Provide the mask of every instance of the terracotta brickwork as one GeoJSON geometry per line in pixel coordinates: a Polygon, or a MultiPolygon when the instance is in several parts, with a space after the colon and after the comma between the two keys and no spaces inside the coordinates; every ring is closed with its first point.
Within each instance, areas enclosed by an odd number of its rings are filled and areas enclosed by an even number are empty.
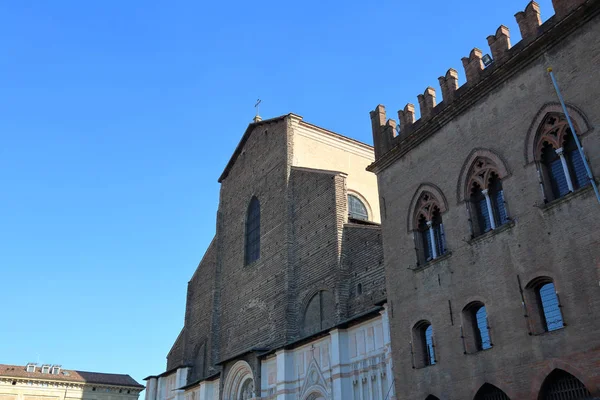
{"type": "Polygon", "coordinates": [[[431,110],[426,109],[416,121],[404,111],[399,112],[401,129],[398,135],[391,134],[383,105],[371,112],[377,160],[368,168],[376,173],[384,210],[382,230],[396,391],[405,399],[421,400],[433,395],[440,399],[473,399],[485,383],[493,385],[514,400],[537,400],[547,377],[556,370],[575,376],[593,396],[600,396],[600,223],[600,207],[589,184],[552,201],[546,194],[550,185],[549,176],[561,168],[560,162],[545,172],[539,145],[547,145],[555,150],[565,144],[566,126],[547,68],[552,66],[593,173],[600,174],[600,110],[597,68],[600,63],[600,1],[554,1],[556,14],[541,26],[538,5],[533,2],[516,16],[524,39],[511,47],[509,30],[503,26],[488,39],[494,61],[485,68],[481,62],[482,51],[475,49],[463,61],[467,83],[457,88],[455,71],[439,79],[444,99],[431,110]],[[443,256],[418,265],[413,224],[424,187],[438,198],[444,230],[447,251],[443,256]],[[474,238],[468,197],[473,184],[485,190],[491,170],[500,180],[508,221],[474,238]],[[483,321],[492,347],[481,350],[468,342],[474,319],[468,314],[468,304],[485,304],[488,319],[483,321]],[[544,326],[539,304],[540,283],[552,282],[556,293],[550,293],[562,318],[557,327],[544,326]],[[431,342],[435,358],[433,365],[421,362],[426,347],[413,328],[425,319],[434,328],[431,342]]]}
{"type": "Polygon", "coordinates": [[[167,372],[158,376],[159,380],[183,371],[187,374],[186,384],[213,379],[220,388],[214,392],[226,397],[243,383],[243,376],[233,383],[229,375],[243,360],[251,371],[254,393],[259,394],[268,388],[262,388],[261,362],[281,349],[306,344],[309,336],[323,337],[332,328],[351,323],[356,317],[381,319],[381,306],[386,299],[381,233],[379,223],[379,208],[375,176],[364,169],[375,160],[372,147],[303,122],[301,117],[291,114],[250,124],[220,179],[221,187],[215,237],[188,285],[185,325],[168,356],[167,372]],[[244,256],[248,205],[254,196],[260,203],[260,257],[247,265],[244,256]],[[364,201],[370,221],[349,220],[347,198],[349,191],[364,201]],[[311,154],[295,154],[308,149],[311,154]],[[215,374],[220,375],[220,382],[214,380],[215,374]],[[327,159],[312,154],[326,154],[327,159]],[[360,283],[362,293],[355,292],[360,283]]]}

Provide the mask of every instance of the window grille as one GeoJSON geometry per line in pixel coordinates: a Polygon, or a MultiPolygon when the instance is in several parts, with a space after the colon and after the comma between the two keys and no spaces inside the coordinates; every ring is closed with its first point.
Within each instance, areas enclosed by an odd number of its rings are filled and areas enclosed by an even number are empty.
{"type": "Polygon", "coordinates": [[[564,326],[563,319],[557,295],[556,294],[554,283],[550,282],[543,285],[539,288],[538,294],[543,313],[544,326],[546,331],[553,331],[561,328],[564,326]]]}
{"type": "Polygon", "coordinates": [[[495,386],[490,384],[484,384],[475,397],[475,400],[511,400],[502,390],[495,386]]]}
{"type": "Polygon", "coordinates": [[[356,196],[349,194],[348,197],[348,203],[349,217],[354,219],[363,220],[368,220],[368,213],[366,208],[362,201],[356,196]]]}
{"type": "Polygon", "coordinates": [[[556,370],[549,375],[544,384],[544,388],[542,390],[542,396],[539,397],[543,400],[576,400],[591,399],[591,395],[583,383],[578,379],[572,375],[562,370],[556,370]]]}
{"type": "Polygon", "coordinates": [[[245,264],[247,265],[259,259],[260,255],[260,204],[257,198],[253,197],[249,205],[247,214],[246,227],[245,259],[245,264]]]}

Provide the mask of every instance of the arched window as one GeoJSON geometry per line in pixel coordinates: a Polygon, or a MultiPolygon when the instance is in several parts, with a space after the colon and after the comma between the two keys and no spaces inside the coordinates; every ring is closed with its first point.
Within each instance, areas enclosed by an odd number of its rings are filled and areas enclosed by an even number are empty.
{"type": "Polygon", "coordinates": [[[440,203],[436,197],[430,192],[424,191],[421,195],[417,203],[415,225],[415,242],[419,264],[424,264],[446,253],[446,248],[445,235],[442,220],[440,203]]]}
{"type": "Polygon", "coordinates": [[[487,316],[487,310],[484,304],[480,302],[472,302],[463,309],[463,317],[462,336],[464,341],[465,353],[470,353],[490,349],[492,345],[489,329],[489,324],[487,316]]]}
{"type": "Polygon", "coordinates": [[[356,196],[348,193],[348,210],[349,218],[353,219],[362,220],[368,220],[369,218],[367,209],[363,202],[356,196]]]}
{"type": "Polygon", "coordinates": [[[527,296],[531,309],[530,315],[533,323],[533,333],[540,333],[554,331],[564,327],[564,322],[561,310],[561,305],[552,279],[548,277],[542,277],[535,279],[527,285],[527,296]]]}
{"type": "Polygon", "coordinates": [[[591,398],[591,395],[589,391],[581,381],[574,376],[561,369],[554,369],[544,381],[539,398],[541,400],[574,400],[591,398]]]}
{"type": "Polygon", "coordinates": [[[335,305],[335,300],[332,292],[327,290],[322,290],[312,296],[305,308],[302,323],[302,335],[306,336],[321,331],[334,325],[336,312],[335,305]]]}
{"type": "Polygon", "coordinates": [[[494,229],[509,222],[505,203],[501,177],[500,172],[504,170],[499,168],[493,160],[486,157],[477,157],[469,169],[467,186],[470,191],[470,196],[469,200],[473,235],[477,236],[494,229]]]}
{"type": "Polygon", "coordinates": [[[247,265],[259,259],[260,255],[260,201],[255,197],[253,197],[250,202],[247,213],[246,226],[245,258],[245,264],[247,265]]]}
{"type": "Polygon", "coordinates": [[[542,180],[546,199],[551,201],[589,184],[583,160],[577,147],[570,128],[563,113],[548,113],[538,128],[536,139],[536,161],[540,164],[542,180]]]}
{"type": "Polygon", "coordinates": [[[488,383],[484,383],[475,396],[474,400],[511,400],[502,390],[495,386],[488,383]]]}
{"type": "Polygon", "coordinates": [[[433,395],[429,395],[425,400],[439,400],[439,398],[433,395]]]}
{"type": "Polygon", "coordinates": [[[421,321],[415,325],[413,329],[413,340],[412,347],[414,364],[416,368],[434,365],[436,364],[435,347],[432,325],[427,321],[421,321]]]}

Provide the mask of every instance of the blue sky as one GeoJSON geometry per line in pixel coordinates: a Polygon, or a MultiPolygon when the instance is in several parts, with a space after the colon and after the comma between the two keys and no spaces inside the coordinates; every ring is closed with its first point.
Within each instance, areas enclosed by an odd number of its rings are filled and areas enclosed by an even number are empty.
{"type": "MultiPolygon", "coordinates": [[[[0,3],[0,243],[0,296],[3,302],[0,330],[0,363],[22,364],[31,361],[62,364],[65,368],[130,374],[138,380],[164,370],[166,355],[183,324],[186,285],[213,236],[219,189],[217,179],[253,115],[256,98],[262,98],[261,114],[265,119],[290,112],[302,115],[307,121],[371,144],[369,113],[379,102],[387,106],[389,117],[431,85],[442,99],[437,80],[450,66],[459,71],[459,83],[465,82],[461,59],[475,46],[489,53],[486,39],[501,23],[510,27],[513,44],[521,38],[513,15],[526,7],[526,1],[404,2],[306,1],[294,3],[270,0],[237,2],[108,0],[98,2],[27,0],[0,3]]],[[[543,21],[553,14],[550,0],[541,0],[543,21]]]]}

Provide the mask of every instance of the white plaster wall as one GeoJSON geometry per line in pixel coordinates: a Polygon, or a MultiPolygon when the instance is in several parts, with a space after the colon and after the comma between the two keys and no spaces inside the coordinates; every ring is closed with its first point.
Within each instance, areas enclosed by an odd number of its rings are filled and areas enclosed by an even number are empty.
{"type": "Polygon", "coordinates": [[[351,140],[321,128],[306,123],[295,117],[292,121],[293,135],[293,156],[292,165],[300,167],[330,170],[343,172],[347,174],[347,187],[349,191],[356,193],[366,201],[370,220],[380,224],[380,214],[377,181],[376,177],[373,173],[366,171],[366,167],[374,161],[374,153],[371,147],[351,140]]]}

